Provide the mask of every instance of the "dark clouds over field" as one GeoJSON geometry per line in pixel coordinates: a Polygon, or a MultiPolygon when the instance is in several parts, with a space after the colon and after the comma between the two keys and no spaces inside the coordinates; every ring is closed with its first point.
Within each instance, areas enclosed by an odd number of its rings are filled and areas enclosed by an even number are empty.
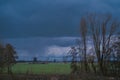
{"type": "MultiPolygon", "coordinates": [[[[70,37],[74,38],[79,36],[79,27],[80,17],[88,13],[94,13],[92,12],[99,13],[109,13],[113,15],[115,17],[120,18],[119,13],[120,15],[120,0],[0,0],[0,37],[8,39],[7,40],[7,42],[9,42],[14,45],[15,45],[16,49],[22,54],[26,55],[27,53],[32,55],[35,53],[42,53],[42,55],[45,53],[46,49],[46,47],[51,47],[50,49],[53,51],[54,49],[58,51],[58,52],[61,51],[54,48],[56,47],[60,47],[57,49],[62,49],[71,46],[69,45],[73,45],[72,41],[67,40],[69,41],[65,43],[64,42],[64,37],[70,37]],[[57,40],[61,38],[62,38],[63,42],[58,42],[61,40],[57,40]],[[55,40],[52,39],[57,38],[58,38],[55,42],[55,40]],[[36,37],[40,38],[41,39],[36,39],[36,37]],[[10,39],[11,37],[12,39],[12,40],[10,39]]],[[[52,52],[48,51],[51,53],[53,53],[52,52]]]]}
{"type": "Polygon", "coordinates": [[[27,37],[44,36],[48,37],[48,36],[52,37],[61,36],[78,36],[79,30],[79,25],[80,17],[85,14],[89,12],[104,13],[110,13],[114,16],[115,16],[119,17],[120,11],[120,5],[119,7],[120,1],[118,0],[0,0],[0,33],[2,37],[9,38],[27,37]]]}
{"type": "Polygon", "coordinates": [[[72,46],[76,45],[76,41],[74,41],[78,38],[76,37],[61,37],[49,38],[51,37],[47,38],[39,37],[35,37],[33,38],[24,38],[8,39],[4,39],[4,43],[7,43],[8,42],[12,44],[16,50],[18,54],[20,60],[21,59],[27,59],[25,58],[30,59],[32,59],[34,57],[38,57],[40,60],[41,56],[47,56],[45,57],[50,56],[54,56],[58,57],[61,56],[66,55],[70,49],[70,46],[72,46]]]}

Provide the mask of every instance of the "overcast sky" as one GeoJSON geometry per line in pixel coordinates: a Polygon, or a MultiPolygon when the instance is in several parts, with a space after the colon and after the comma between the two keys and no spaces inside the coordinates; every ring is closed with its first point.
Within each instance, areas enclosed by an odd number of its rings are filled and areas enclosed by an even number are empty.
{"type": "Polygon", "coordinates": [[[115,17],[120,18],[120,0],[0,0],[0,37],[1,37],[5,39],[4,42],[13,44],[13,45],[16,49],[21,59],[26,56],[31,55],[31,57],[36,56],[46,55],[51,54],[56,55],[63,55],[69,48],[71,46],[75,44],[75,41],[74,41],[78,36],[79,38],[79,33],[80,17],[88,13],[94,13],[92,12],[99,13],[109,13],[113,15],[115,17]]]}

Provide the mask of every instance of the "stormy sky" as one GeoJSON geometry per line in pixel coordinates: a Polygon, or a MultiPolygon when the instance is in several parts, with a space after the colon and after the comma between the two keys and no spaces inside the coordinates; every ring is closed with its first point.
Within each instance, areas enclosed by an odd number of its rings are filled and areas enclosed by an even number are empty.
{"type": "Polygon", "coordinates": [[[120,0],[0,0],[0,38],[2,38],[4,43],[10,43],[14,46],[20,57],[20,59],[31,58],[34,56],[38,56],[36,57],[50,55],[59,56],[64,54],[70,49],[68,48],[76,43],[73,41],[79,37],[79,35],[80,17],[88,13],[94,13],[92,12],[99,13],[109,13],[113,15],[115,17],[120,18],[119,13],[120,15],[120,0]]]}

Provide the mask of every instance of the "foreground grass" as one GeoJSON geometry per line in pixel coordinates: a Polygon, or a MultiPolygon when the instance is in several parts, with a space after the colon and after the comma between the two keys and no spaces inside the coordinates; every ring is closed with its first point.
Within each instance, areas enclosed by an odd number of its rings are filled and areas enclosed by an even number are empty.
{"type": "Polygon", "coordinates": [[[69,74],[71,70],[70,68],[70,64],[59,63],[55,63],[41,64],[34,64],[22,63],[19,63],[15,64],[12,68],[13,73],[27,73],[25,72],[36,74],[69,74]]]}

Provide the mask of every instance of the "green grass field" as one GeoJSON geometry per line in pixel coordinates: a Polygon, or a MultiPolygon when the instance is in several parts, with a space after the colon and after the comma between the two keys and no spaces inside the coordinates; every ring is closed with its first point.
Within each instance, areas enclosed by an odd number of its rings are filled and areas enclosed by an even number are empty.
{"type": "Polygon", "coordinates": [[[26,73],[27,72],[35,74],[69,74],[71,70],[70,68],[70,64],[59,63],[55,63],[41,64],[34,64],[22,63],[19,63],[15,64],[12,68],[13,73],[26,73]]]}

